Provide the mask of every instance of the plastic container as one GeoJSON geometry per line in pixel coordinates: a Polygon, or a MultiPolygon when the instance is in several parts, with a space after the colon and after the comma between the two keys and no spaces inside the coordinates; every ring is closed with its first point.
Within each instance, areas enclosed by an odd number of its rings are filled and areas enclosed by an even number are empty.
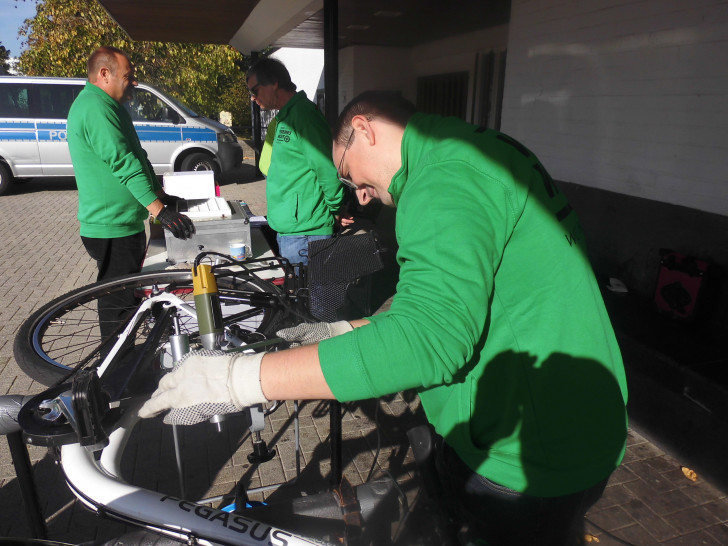
{"type": "Polygon", "coordinates": [[[226,255],[230,255],[230,244],[234,242],[241,242],[245,244],[247,258],[251,256],[251,240],[249,216],[237,201],[228,201],[232,213],[232,217],[215,220],[207,220],[203,221],[193,220],[196,232],[191,238],[184,240],[175,238],[168,230],[164,230],[167,253],[167,261],[172,264],[183,262],[193,262],[195,258],[200,252],[207,251],[218,252],[226,255]]]}

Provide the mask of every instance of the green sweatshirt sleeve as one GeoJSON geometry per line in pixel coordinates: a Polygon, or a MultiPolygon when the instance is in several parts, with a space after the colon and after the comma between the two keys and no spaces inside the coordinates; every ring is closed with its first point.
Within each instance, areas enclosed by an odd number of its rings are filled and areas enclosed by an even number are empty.
{"type": "Polygon", "coordinates": [[[345,190],[339,181],[331,157],[331,134],[327,122],[314,104],[305,97],[305,93],[299,92],[293,96],[279,112],[276,118],[275,137],[272,148],[271,162],[267,174],[266,193],[269,226],[282,235],[332,235],[334,226],[334,215],[339,211],[345,197],[345,190]]]}

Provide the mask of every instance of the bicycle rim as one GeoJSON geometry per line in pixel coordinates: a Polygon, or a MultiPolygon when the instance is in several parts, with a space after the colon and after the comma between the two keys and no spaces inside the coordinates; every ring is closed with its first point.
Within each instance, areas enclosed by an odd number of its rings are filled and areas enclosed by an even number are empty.
{"type": "MultiPolygon", "coordinates": [[[[148,297],[152,290],[169,290],[193,306],[191,271],[185,270],[175,270],[139,274],[103,281],[80,288],[51,301],[33,314],[20,327],[14,346],[14,354],[19,366],[27,375],[45,385],[52,385],[66,378],[71,371],[83,363],[96,362],[100,356],[104,340],[100,332],[97,304],[100,297],[132,289],[139,298],[148,297]]],[[[218,279],[223,317],[226,325],[235,324],[251,335],[264,338],[273,322],[277,310],[267,307],[255,307],[241,303],[238,295],[244,292],[258,292],[275,290],[274,286],[264,282],[234,277],[218,279]]],[[[197,325],[190,317],[181,317],[180,324],[182,331],[194,339],[197,325]]],[[[136,333],[135,344],[141,342],[149,330],[154,317],[147,317],[136,333]]]]}

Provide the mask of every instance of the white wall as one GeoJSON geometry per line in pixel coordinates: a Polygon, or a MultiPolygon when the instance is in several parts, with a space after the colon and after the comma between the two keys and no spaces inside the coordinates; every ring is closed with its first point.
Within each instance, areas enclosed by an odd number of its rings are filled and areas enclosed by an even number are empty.
{"type": "Polygon", "coordinates": [[[416,75],[419,76],[448,73],[466,70],[472,72],[474,66],[476,53],[505,48],[507,44],[508,25],[500,26],[461,35],[457,37],[435,41],[417,46],[412,49],[412,61],[416,75]]]}
{"type": "Polygon", "coordinates": [[[728,2],[718,0],[512,0],[502,128],[531,148],[541,159],[554,178],[728,216],[728,2]]]}
{"type": "Polygon", "coordinates": [[[339,54],[339,106],[341,110],[354,96],[364,91],[372,89],[401,91],[405,97],[413,102],[416,100],[417,77],[421,76],[462,71],[469,71],[472,79],[477,53],[506,48],[508,27],[504,25],[443,40],[434,41],[411,48],[393,48],[366,46],[354,46],[343,49],[339,54]]]}
{"type": "Polygon", "coordinates": [[[323,74],[324,60],[324,53],[322,49],[282,48],[272,53],[271,57],[275,58],[283,63],[286,67],[291,75],[291,80],[297,85],[297,91],[304,90],[308,99],[315,101],[316,92],[323,74]]]}
{"type": "Polygon", "coordinates": [[[343,109],[350,100],[363,91],[374,90],[400,91],[412,101],[414,90],[409,57],[411,51],[407,48],[391,48],[371,46],[352,46],[339,51],[339,110],[343,109]]]}

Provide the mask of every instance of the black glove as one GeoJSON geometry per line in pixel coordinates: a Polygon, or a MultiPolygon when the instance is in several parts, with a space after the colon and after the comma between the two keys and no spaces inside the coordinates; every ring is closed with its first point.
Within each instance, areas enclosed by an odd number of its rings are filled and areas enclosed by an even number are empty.
{"type": "Polygon", "coordinates": [[[177,209],[176,205],[179,201],[183,201],[184,199],[180,197],[173,195],[167,194],[163,194],[165,195],[159,198],[162,203],[166,206],[173,208],[171,209],[177,209]]]}
{"type": "Polygon", "coordinates": [[[163,226],[165,228],[169,230],[175,238],[182,239],[186,239],[196,232],[195,227],[191,219],[190,218],[167,207],[164,207],[156,217],[163,226]]]}

